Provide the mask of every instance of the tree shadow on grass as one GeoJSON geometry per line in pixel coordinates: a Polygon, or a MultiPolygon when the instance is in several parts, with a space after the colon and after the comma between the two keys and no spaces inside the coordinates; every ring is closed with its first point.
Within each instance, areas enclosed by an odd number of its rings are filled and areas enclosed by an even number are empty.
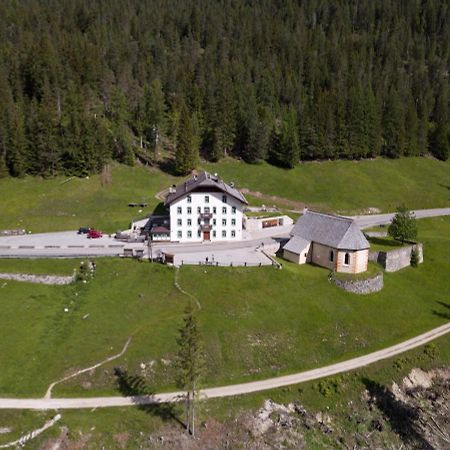
{"type": "Polygon", "coordinates": [[[127,397],[131,397],[132,401],[142,410],[151,415],[158,417],[164,421],[174,421],[186,429],[186,425],[179,419],[176,404],[172,403],[161,403],[155,400],[155,403],[143,403],[143,397],[153,397],[155,393],[153,391],[148,385],[142,376],[129,374],[127,370],[116,367],[114,371],[117,381],[118,388],[122,395],[127,397]]]}
{"type": "Polygon", "coordinates": [[[175,168],[175,159],[173,158],[165,158],[158,163],[158,166],[161,171],[173,176],[174,176],[178,175],[175,168]]]}
{"type": "Polygon", "coordinates": [[[404,444],[409,448],[417,450],[434,450],[434,448],[424,437],[417,423],[419,416],[419,412],[414,408],[396,398],[392,392],[381,384],[363,377],[362,381],[368,391],[371,398],[380,411],[384,414],[392,429],[401,439],[404,444]]]}
{"type": "Polygon", "coordinates": [[[450,304],[441,301],[437,301],[435,302],[447,309],[449,311],[442,311],[434,310],[433,313],[434,315],[438,316],[447,320],[450,320],[450,304]]]}

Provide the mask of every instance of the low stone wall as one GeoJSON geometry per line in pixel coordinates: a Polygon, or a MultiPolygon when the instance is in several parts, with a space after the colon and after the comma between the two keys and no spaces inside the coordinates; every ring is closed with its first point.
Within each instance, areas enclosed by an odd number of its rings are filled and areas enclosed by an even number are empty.
{"type": "Polygon", "coordinates": [[[0,236],[11,236],[22,235],[26,234],[26,230],[22,229],[13,229],[9,230],[0,230],[0,236]]]}
{"type": "Polygon", "coordinates": [[[75,279],[75,275],[71,276],[40,275],[23,274],[15,273],[0,273],[0,279],[27,282],[42,284],[53,285],[66,285],[72,283],[75,279]]]}
{"type": "Polygon", "coordinates": [[[363,229],[363,233],[364,233],[366,237],[387,237],[388,234],[387,231],[364,231],[363,229]]]}
{"type": "Polygon", "coordinates": [[[357,294],[368,294],[377,292],[383,289],[384,283],[383,273],[380,273],[371,278],[360,280],[344,280],[338,279],[333,276],[329,279],[336,285],[341,288],[349,292],[357,294]]]}
{"type": "Polygon", "coordinates": [[[423,263],[423,243],[417,243],[401,247],[401,248],[388,251],[373,251],[369,252],[369,261],[377,262],[384,268],[386,272],[394,272],[406,267],[410,266],[411,254],[414,247],[418,254],[418,264],[423,263]]]}

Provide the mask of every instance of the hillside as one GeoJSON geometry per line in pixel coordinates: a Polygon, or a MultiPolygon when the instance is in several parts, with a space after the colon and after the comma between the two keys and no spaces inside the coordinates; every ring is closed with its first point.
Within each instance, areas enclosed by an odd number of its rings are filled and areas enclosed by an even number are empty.
{"type": "MultiPolygon", "coordinates": [[[[234,181],[239,188],[245,188],[264,194],[261,198],[247,196],[251,204],[277,204],[286,210],[293,207],[282,200],[286,199],[337,212],[355,213],[363,212],[370,208],[376,208],[384,212],[393,210],[403,202],[411,209],[440,207],[449,206],[450,190],[450,163],[425,158],[403,158],[395,160],[380,159],[366,161],[331,161],[319,163],[313,162],[302,164],[291,171],[264,164],[251,165],[230,159],[214,164],[203,163],[204,168],[213,173],[218,172],[227,182],[234,181]]],[[[0,191],[4,193],[0,218],[0,229],[24,228],[33,232],[57,231],[77,229],[81,226],[97,227],[108,232],[125,229],[131,220],[148,215],[159,202],[154,194],[181,180],[159,170],[115,164],[107,177],[98,175],[82,178],[71,178],[60,176],[49,179],[34,177],[0,179],[0,191]],[[129,208],[129,202],[148,203],[146,208],[129,208]]]]}
{"type": "Polygon", "coordinates": [[[381,155],[391,157],[424,155],[429,151],[444,161],[449,153],[449,99],[448,70],[450,63],[450,10],[446,1],[400,2],[390,0],[332,1],[206,1],[200,6],[196,0],[103,0],[95,3],[82,0],[2,0],[0,12],[0,175],[20,176],[27,174],[50,176],[60,173],[83,176],[99,172],[110,159],[131,165],[136,151],[150,158],[163,147],[176,148],[175,171],[185,174],[197,165],[199,155],[215,162],[230,154],[251,162],[266,160],[283,167],[295,167],[300,160],[369,158],[381,155]]]}

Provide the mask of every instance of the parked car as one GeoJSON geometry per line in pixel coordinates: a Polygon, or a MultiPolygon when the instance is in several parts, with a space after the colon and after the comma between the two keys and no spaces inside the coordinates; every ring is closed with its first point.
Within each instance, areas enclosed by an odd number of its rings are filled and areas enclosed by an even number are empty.
{"type": "Polygon", "coordinates": [[[88,233],[88,238],[91,239],[101,238],[103,235],[103,233],[101,231],[93,229],[90,229],[88,233]]]}
{"type": "Polygon", "coordinates": [[[88,234],[91,229],[92,228],[86,227],[80,227],[77,233],[78,234],[88,234]]]}

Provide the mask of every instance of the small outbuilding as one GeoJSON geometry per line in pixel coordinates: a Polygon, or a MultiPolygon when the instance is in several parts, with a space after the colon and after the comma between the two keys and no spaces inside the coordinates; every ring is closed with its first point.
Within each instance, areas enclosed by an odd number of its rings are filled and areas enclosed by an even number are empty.
{"type": "Polygon", "coordinates": [[[348,273],[359,273],[367,270],[369,249],[370,245],[354,220],[344,217],[312,211],[307,211],[297,221],[291,233],[291,238],[285,245],[283,249],[283,258],[298,264],[310,263],[325,267],[333,271],[348,273]]]}

